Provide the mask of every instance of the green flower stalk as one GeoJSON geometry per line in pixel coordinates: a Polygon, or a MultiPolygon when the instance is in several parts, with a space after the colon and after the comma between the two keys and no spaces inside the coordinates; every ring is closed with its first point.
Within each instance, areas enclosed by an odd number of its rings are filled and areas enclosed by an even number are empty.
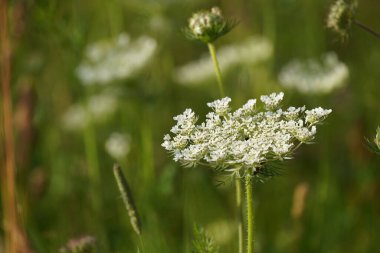
{"type": "Polygon", "coordinates": [[[214,7],[209,11],[204,10],[194,13],[189,20],[189,24],[187,28],[185,28],[185,32],[188,38],[200,41],[207,44],[214,65],[215,71],[217,78],[219,91],[221,96],[224,97],[224,91],[223,86],[222,77],[219,64],[216,55],[216,51],[213,42],[233,29],[233,28],[237,23],[236,21],[231,19],[227,19],[222,15],[221,11],[218,7],[214,7]]]}
{"type": "Polygon", "coordinates": [[[253,190],[253,177],[252,177],[248,175],[245,178],[246,197],[247,213],[247,253],[253,253],[254,251],[254,230],[253,232],[254,226],[254,217],[253,202],[253,198],[252,194],[253,190]]]}

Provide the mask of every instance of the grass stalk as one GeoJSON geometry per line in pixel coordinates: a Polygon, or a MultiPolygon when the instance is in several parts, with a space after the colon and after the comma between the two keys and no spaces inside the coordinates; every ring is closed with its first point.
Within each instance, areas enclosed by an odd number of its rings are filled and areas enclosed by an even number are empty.
{"type": "Polygon", "coordinates": [[[250,175],[246,175],[245,178],[246,198],[247,218],[247,253],[253,253],[254,251],[254,218],[253,201],[252,190],[253,192],[252,185],[253,180],[250,175]]]}
{"type": "Polygon", "coordinates": [[[224,97],[224,91],[222,77],[220,68],[219,63],[216,56],[216,50],[214,44],[210,43],[208,43],[208,46],[209,50],[213,63],[217,79],[219,91],[221,96],[224,97]]]}

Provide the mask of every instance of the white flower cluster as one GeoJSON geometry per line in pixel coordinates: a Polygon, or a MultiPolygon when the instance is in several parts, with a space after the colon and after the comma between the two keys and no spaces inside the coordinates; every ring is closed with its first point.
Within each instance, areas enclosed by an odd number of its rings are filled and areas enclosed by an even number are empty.
{"type": "Polygon", "coordinates": [[[163,147],[174,155],[174,160],[182,163],[187,166],[194,166],[198,164],[206,164],[212,167],[225,169],[229,171],[249,173],[259,173],[260,168],[268,162],[290,158],[294,150],[302,143],[310,143],[316,135],[316,124],[324,120],[331,111],[320,108],[305,111],[305,107],[290,107],[284,110],[279,107],[284,95],[282,92],[278,94],[274,93],[267,96],[261,96],[260,100],[263,104],[263,108],[259,109],[255,99],[250,100],[240,108],[233,112],[229,106],[231,99],[227,97],[207,104],[214,110],[206,115],[206,121],[196,126],[197,118],[192,109],[186,109],[183,113],[173,118],[178,122],[171,130],[174,136],[167,134],[164,138],[163,147]]]}
{"type": "Polygon", "coordinates": [[[116,111],[118,104],[117,99],[115,96],[108,94],[99,94],[91,97],[83,104],[75,104],[70,107],[66,112],[63,117],[63,126],[66,130],[79,131],[84,129],[91,122],[96,122],[100,123],[105,121],[116,111]]]}
{"type": "MultiPolygon", "coordinates": [[[[273,45],[268,39],[261,37],[251,37],[237,44],[234,44],[222,47],[218,50],[217,54],[220,67],[222,73],[225,73],[232,68],[238,65],[254,64],[270,59],[273,53],[273,45]]],[[[192,85],[201,83],[215,76],[213,62],[208,54],[200,59],[189,63],[176,69],[173,76],[176,82],[186,85],[192,85]]]]}
{"type": "Polygon", "coordinates": [[[112,133],[106,141],[105,146],[105,148],[108,154],[112,157],[117,160],[121,160],[125,159],[128,154],[130,150],[130,145],[131,139],[129,135],[121,133],[115,132],[116,133],[112,133]]]}
{"type": "Polygon", "coordinates": [[[121,33],[115,38],[109,40],[99,41],[92,44],[87,47],[85,53],[85,58],[76,70],[78,78],[86,85],[97,84],[105,84],[115,80],[125,79],[129,77],[145,66],[154,53],[157,45],[156,41],[152,38],[147,36],[142,36],[131,42],[129,35],[124,33],[121,33]]]}
{"type": "Polygon", "coordinates": [[[286,65],[279,74],[279,81],[282,86],[289,88],[293,88],[304,94],[326,94],[344,85],[348,79],[349,71],[345,64],[339,61],[335,53],[328,53],[323,56],[321,61],[310,59],[305,61],[295,60],[286,65]]]}

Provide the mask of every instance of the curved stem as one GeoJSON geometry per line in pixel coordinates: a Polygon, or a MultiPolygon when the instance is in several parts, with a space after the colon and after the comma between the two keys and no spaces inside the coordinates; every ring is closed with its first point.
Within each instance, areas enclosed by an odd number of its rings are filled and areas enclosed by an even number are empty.
{"type": "Polygon", "coordinates": [[[353,22],[359,27],[372,35],[377,38],[380,39],[380,34],[370,28],[359,21],[355,19],[353,22]]]}
{"type": "Polygon", "coordinates": [[[247,217],[247,253],[253,253],[254,251],[254,232],[253,228],[254,224],[253,204],[252,191],[252,179],[250,175],[246,175],[245,178],[246,197],[247,217]]]}
{"type": "Polygon", "coordinates": [[[221,72],[218,61],[216,55],[216,51],[214,46],[212,43],[208,43],[208,46],[210,53],[214,66],[215,71],[218,83],[219,91],[221,96],[224,97],[224,92],[222,78],[221,72]]]}
{"type": "Polygon", "coordinates": [[[243,253],[243,233],[242,218],[241,201],[241,180],[240,178],[236,178],[235,180],[236,186],[236,202],[238,213],[238,233],[239,253],[243,253]]]}

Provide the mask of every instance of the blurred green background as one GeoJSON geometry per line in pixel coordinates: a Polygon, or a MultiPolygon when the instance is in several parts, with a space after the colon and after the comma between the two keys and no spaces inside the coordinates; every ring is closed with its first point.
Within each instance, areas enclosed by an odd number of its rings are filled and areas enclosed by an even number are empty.
{"type": "MultiPolygon", "coordinates": [[[[364,137],[373,138],[380,119],[380,41],[356,27],[352,27],[349,39],[343,42],[325,28],[325,21],[331,1],[275,0],[227,1],[121,0],[99,1],[12,0],[9,4],[13,55],[12,86],[15,115],[18,201],[23,224],[32,248],[38,253],[55,252],[71,238],[86,234],[96,237],[99,245],[99,252],[137,252],[138,240],[133,231],[113,177],[112,168],[115,159],[122,165],[133,193],[143,223],[143,236],[146,252],[191,252],[192,230],[195,223],[204,227],[220,247],[220,252],[236,252],[237,242],[235,199],[233,183],[227,178],[220,178],[208,168],[184,168],[174,162],[161,146],[163,137],[175,123],[172,117],[191,107],[201,116],[209,110],[205,104],[219,97],[215,77],[196,85],[182,85],[172,76],[177,68],[208,53],[204,44],[186,39],[182,31],[192,13],[200,9],[219,5],[226,16],[232,16],[239,20],[238,26],[227,35],[216,42],[216,49],[239,42],[251,36],[267,37],[273,45],[273,56],[256,64],[240,64],[223,73],[226,94],[232,98],[232,105],[237,109],[250,98],[276,91],[285,91],[285,105],[332,108],[333,112],[319,130],[315,144],[302,147],[293,160],[285,162],[283,175],[254,186],[256,251],[266,253],[282,252],[337,253],[380,252],[380,157],[366,150],[364,137]],[[98,41],[112,40],[121,33],[129,34],[130,41],[136,41],[142,36],[149,36],[153,40],[154,51],[147,61],[131,75],[103,84],[84,85],[78,77],[78,66],[84,61],[87,46],[98,41]],[[278,81],[278,75],[284,65],[295,58],[316,58],[333,50],[349,69],[349,78],[345,86],[327,94],[301,94],[294,90],[282,88],[278,81]],[[99,123],[91,119],[82,127],[72,127],[68,131],[63,120],[68,110],[74,105],[85,105],[94,95],[108,94],[114,98],[113,107],[99,123]],[[127,151],[116,159],[107,153],[106,144],[108,137],[115,132],[127,135],[127,151]]],[[[380,31],[379,1],[362,0],[356,13],[359,20],[380,31]]],[[[102,104],[95,102],[96,109],[102,104]]]]}

